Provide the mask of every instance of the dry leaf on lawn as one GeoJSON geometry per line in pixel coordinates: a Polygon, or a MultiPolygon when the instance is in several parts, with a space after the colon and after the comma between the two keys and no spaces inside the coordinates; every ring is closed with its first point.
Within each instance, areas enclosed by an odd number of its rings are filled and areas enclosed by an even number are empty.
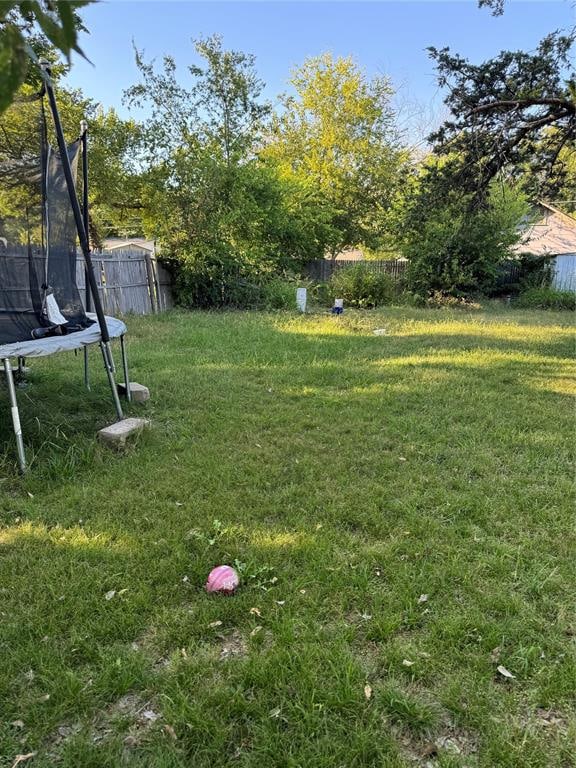
{"type": "Polygon", "coordinates": [[[36,755],[36,752],[29,752],[31,753],[17,755],[12,765],[12,768],[14,768],[21,763],[25,762],[32,758],[36,755]]]}
{"type": "Polygon", "coordinates": [[[508,670],[502,665],[497,666],[497,671],[504,677],[508,679],[515,679],[515,676],[508,670]]]}
{"type": "Polygon", "coordinates": [[[108,601],[112,600],[116,594],[116,590],[109,590],[105,595],[105,599],[108,601]]]}
{"type": "Polygon", "coordinates": [[[369,700],[372,696],[372,690],[371,685],[367,684],[364,687],[364,694],[366,699],[369,700]]]}
{"type": "Polygon", "coordinates": [[[252,607],[249,612],[251,613],[249,614],[255,615],[259,617],[261,617],[261,613],[260,609],[256,607],[252,607]]]}

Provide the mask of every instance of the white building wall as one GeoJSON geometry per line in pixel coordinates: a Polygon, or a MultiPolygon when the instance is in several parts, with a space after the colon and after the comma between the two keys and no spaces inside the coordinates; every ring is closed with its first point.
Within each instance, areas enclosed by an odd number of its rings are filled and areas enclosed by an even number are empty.
{"type": "Polygon", "coordinates": [[[572,291],[576,292],[576,253],[557,255],[554,260],[552,286],[558,290],[572,291]]]}

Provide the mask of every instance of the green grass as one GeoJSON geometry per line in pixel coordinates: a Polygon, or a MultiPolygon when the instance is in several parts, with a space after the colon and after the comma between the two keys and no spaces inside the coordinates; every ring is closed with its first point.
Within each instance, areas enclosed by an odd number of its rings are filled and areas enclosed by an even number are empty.
{"type": "Polygon", "coordinates": [[[121,456],[97,445],[94,432],[114,414],[95,352],[93,392],[83,391],[81,359],[70,355],[32,362],[31,386],[18,392],[32,468],[24,479],[16,476],[6,393],[1,391],[0,432],[6,441],[0,464],[0,766],[12,766],[17,754],[37,753],[26,765],[78,768],[145,767],[335,768],[421,766],[557,767],[575,765],[575,602],[573,462],[573,316],[491,309],[476,313],[401,309],[304,318],[289,314],[190,313],[129,320],[132,378],[151,387],[151,404],[128,410],[150,416],[154,427],[121,456]],[[202,586],[214,564],[241,562],[243,586],[234,598],[207,596],[202,586]],[[510,681],[497,672],[500,664],[515,676],[510,681]]]}

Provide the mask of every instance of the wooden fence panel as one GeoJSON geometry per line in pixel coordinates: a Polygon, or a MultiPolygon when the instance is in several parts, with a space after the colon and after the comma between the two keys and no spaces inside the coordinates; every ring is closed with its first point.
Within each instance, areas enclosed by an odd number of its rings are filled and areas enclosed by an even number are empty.
{"type": "MultiPolygon", "coordinates": [[[[140,251],[118,250],[111,252],[92,253],[92,258],[98,290],[105,314],[113,315],[138,314],[143,315],[166,310],[173,306],[170,274],[149,254],[140,251]]],[[[79,257],[77,263],[77,283],[84,298],[85,295],[85,275],[83,258],[79,257]]]]}

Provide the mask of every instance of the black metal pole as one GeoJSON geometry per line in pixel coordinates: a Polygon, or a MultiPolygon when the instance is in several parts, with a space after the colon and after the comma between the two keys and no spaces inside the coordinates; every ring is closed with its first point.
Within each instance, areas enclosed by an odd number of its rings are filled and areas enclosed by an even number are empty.
{"type": "Polygon", "coordinates": [[[74,183],[66,144],[54,94],[49,67],[45,64],[41,64],[46,75],[44,82],[53,118],[63,168],[82,252],[85,262],[95,310],[97,316],[103,343],[107,345],[110,340],[104,314],[98,293],[94,274],[87,235],[74,183]]]}
{"type": "MultiPolygon", "coordinates": [[[[80,122],[82,154],[83,192],[83,198],[82,209],[85,232],[87,237],[88,244],[90,247],[89,222],[88,181],[87,131],[89,125],[85,119],[80,122]]],[[[84,373],[84,382],[86,389],[90,390],[89,365],[89,357],[88,346],[85,346],[83,351],[84,373]]],[[[85,264],[85,307],[87,313],[91,308],[91,296],[87,264],[85,264]]]]}
{"type": "MultiPolygon", "coordinates": [[[[88,125],[86,120],[82,120],[80,124],[81,132],[82,158],[83,188],[83,198],[82,209],[84,226],[89,247],[90,246],[89,235],[89,213],[88,190],[88,166],[87,143],[87,135],[88,125]]],[[[85,301],[86,311],[90,311],[91,307],[91,295],[87,267],[85,267],[85,301]]]]}

